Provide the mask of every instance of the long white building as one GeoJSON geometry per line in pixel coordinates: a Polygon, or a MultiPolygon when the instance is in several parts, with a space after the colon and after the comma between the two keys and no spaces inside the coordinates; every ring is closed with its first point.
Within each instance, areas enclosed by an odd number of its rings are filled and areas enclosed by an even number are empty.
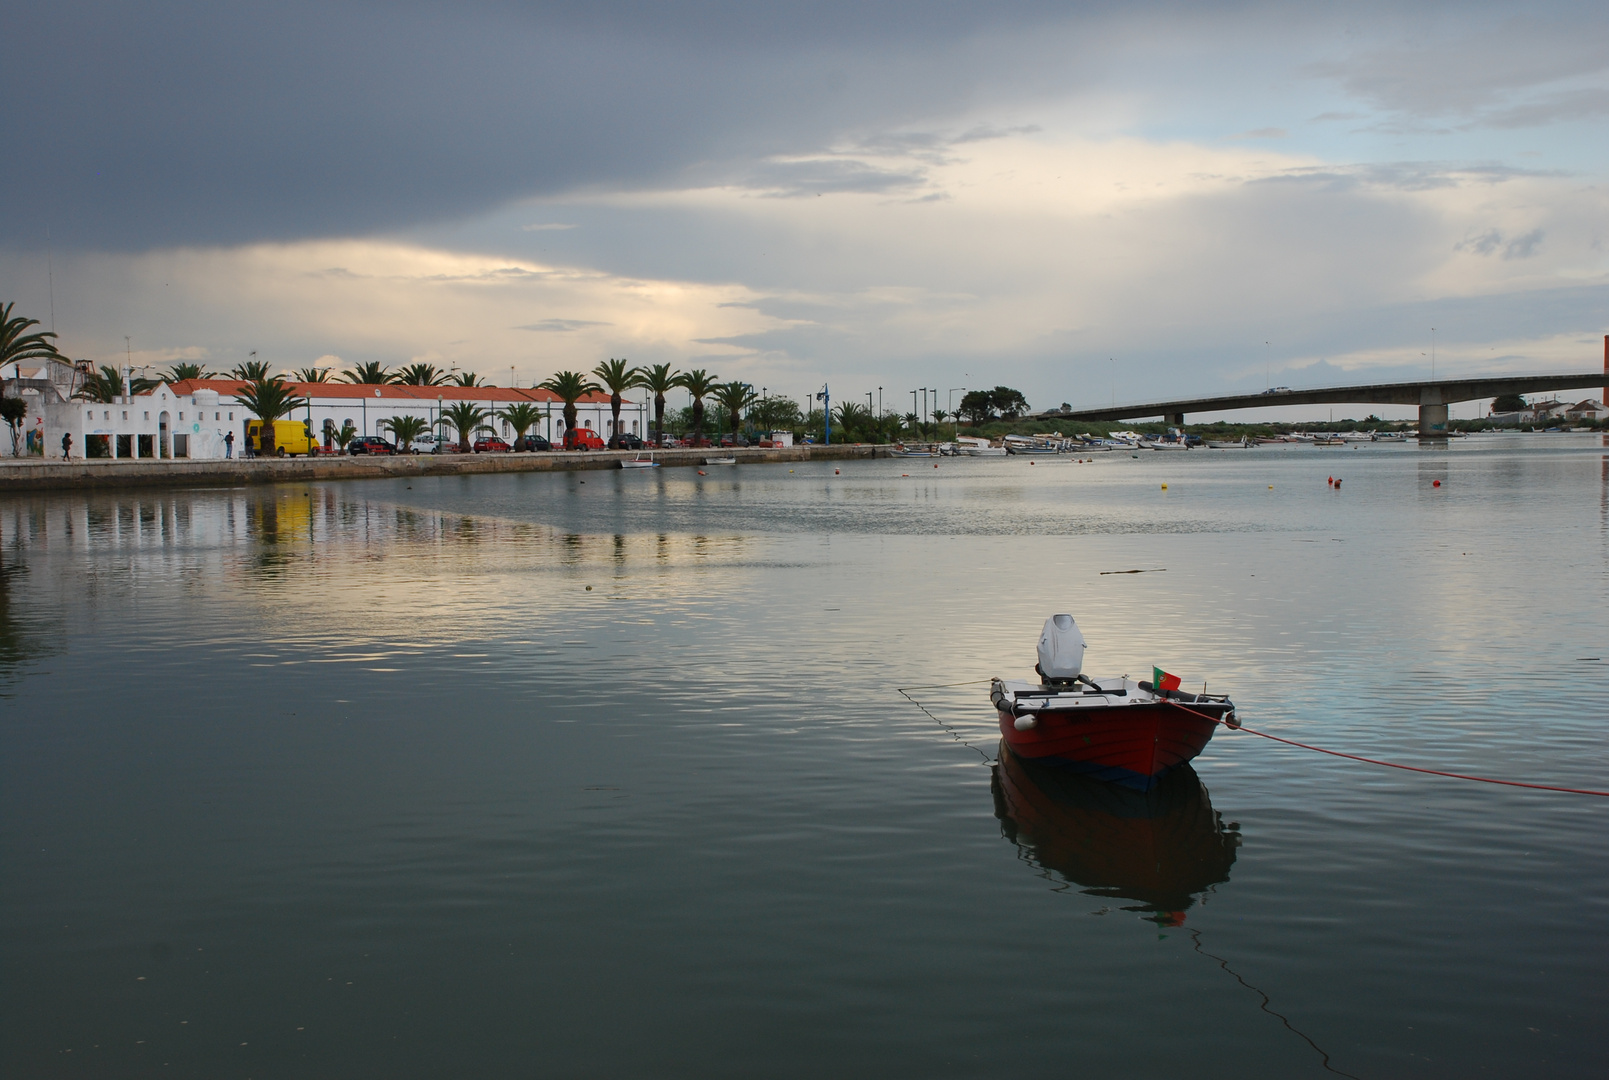
{"type": "MultiPolygon", "coordinates": [[[[72,457],[163,458],[223,458],[227,434],[234,432],[237,451],[246,445],[246,427],[256,417],[238,401],[237,394],[248,383],[233,379],[183,380],[105,404],[69,399],[41,380],[29,386],[30,413],[28,430],[37,431],[46,457],[61,458],[61,435],[72,434],[72,457]]],[[[359,435],[385,435],[383,421],[402,416],[419,416],[438,434],[455,441],[457,434],[444,419],[444,412],[459,402],[471,402],[493,414],[488,423],[505,438],[513,435],[512,427],[500,414],[517,403],[535,404],[545,415],[534,431],[558,443],[564,434],[563,400],[543,389],[293,382],[289,384],[308,403],[283,419],[305,421],[325,447],[335,448],[335,433],[349,422],[359,435]]],[[[577,403],[577,426],[593,429],[606,441],[615,433],[607,394],[591,394],[577,403]]],[[[621,407],[620,430],[642,436],[652,421],[642,401],[625,400],[621,407]]]]}

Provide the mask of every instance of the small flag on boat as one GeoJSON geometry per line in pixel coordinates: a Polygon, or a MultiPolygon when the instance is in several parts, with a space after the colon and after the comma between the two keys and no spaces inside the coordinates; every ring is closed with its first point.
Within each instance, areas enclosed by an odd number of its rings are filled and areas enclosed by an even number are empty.
{"type": "Polygon", "coordinates": [[[1153,666],[1153,685],[1159,690],[1178,690],[1181,685],[1181,677],[1168,673],[1157,667],[1153,666]]]}

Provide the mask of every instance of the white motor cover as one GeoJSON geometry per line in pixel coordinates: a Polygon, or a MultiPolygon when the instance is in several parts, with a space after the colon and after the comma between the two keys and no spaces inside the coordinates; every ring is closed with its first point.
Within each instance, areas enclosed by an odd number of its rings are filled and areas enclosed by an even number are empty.
{"type": "Polygon", "coordinates": [[[1072,616],[1058,613],[1047,620],[1038,643],[1038,671],[1043,679],[1058,681],[1071,681],[1080,674],[1086,643],[1072,616]]]}

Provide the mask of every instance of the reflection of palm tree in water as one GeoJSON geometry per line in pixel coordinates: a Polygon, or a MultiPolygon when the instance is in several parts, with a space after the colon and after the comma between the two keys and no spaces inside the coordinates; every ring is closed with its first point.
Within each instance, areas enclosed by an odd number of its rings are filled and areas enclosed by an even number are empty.
{"type": "Polygon", "coordinates": [[[1141,792],[1047,765],[1023,761],[1001,743],[990,785],[1003,834],[1020,848],[1023,859],[1049,876],[1056,875],[1090,895],[1138,900],[1140,904],[1123,909],[1150,913],[1145,917],[1160,927],[1183,928],[1192,938],[1196,952],[1213,960],[1242,986],[1261,997],[1260,1008],[1313,1048],[1327,1071],[1351,1077],[1331,1064],[1330,1055],[1272,1006],[1270,996],[1231,968],[1227,960],[1205,950],[1200,929],[1183,927],[1186,911],[1200,895],[1227,881],[1240,842],[1239,825],[1223,822],[1194,771],[1187,764],[1169,771],[1151,791],[1141,792]]]}
{"type": "Polygon", "coordinates": [[[14,559],[8,562],[0,555],[0,689],[10,680],[17,667],[27,661],[57,652],[60,648],[55,643],[57,627],[43,624],[39,619],[19,617],[14,609],[12,592],[15,582],[27,569],[26,564],[14,559]]]}

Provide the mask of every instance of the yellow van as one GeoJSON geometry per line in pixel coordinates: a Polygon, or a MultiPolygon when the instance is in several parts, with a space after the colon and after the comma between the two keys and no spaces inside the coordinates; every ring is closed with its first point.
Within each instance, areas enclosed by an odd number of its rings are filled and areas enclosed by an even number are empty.
{"type": "MultiPolygon", "coordinates": [[[[320,448],[318,441],[313,437],[305,420],[275,420],[274,425],[274,455],[281,457],[292,455],[312,455],[318,453],[320,448]]],[[[261,420],[250,420],[247,425],[247,443],[256,453],[261,454],[261,420]]]]}

